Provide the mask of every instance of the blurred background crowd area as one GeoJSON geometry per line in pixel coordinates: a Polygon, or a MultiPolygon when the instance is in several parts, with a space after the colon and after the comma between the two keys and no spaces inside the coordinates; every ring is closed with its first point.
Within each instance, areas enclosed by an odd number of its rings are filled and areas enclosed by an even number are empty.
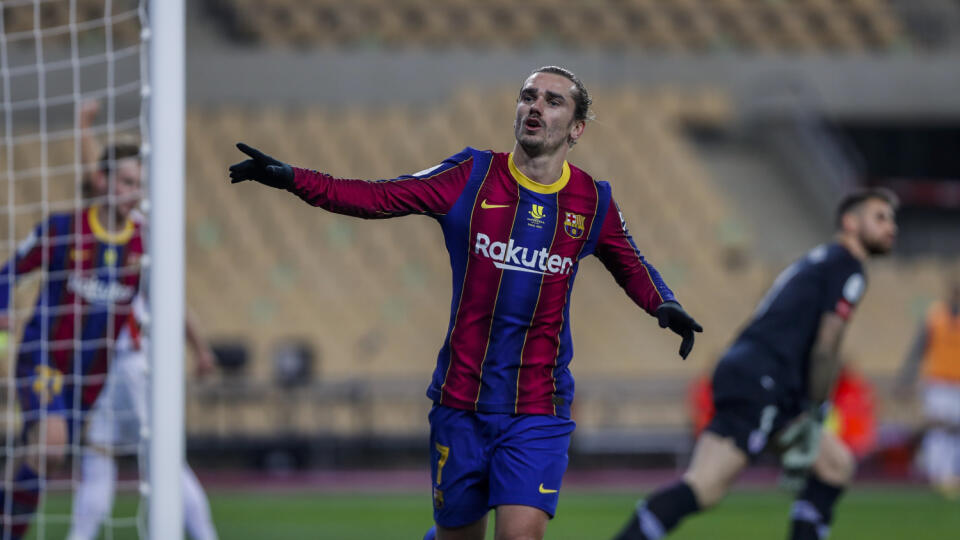
{"type": "MultiPolygon", "coordinates": [[[[187,300],[217,350],[222,370],[212,379],[189,382],[187,430],[196,455],[242,449],[281,466],[339,465],[352,459],[345,448],[408,449],[420,456],[429,404],[424,395],[449,318],[450,270],[439,228],[425,216],[370,222],[326,214],[282,193],[229,183],[225,168],[243,157],[233,146],[240,140],[291,163],[350,178],[389,178],[425,169],[466,146],[509,151],[517,89],[532,68],[560,64],[579,74],[594,98],[595,119],[570,156],[571,163],[610,183],[638,246],[706,329],[686,363],[675,354],[679,342],[633,304],[596,260],[583,260],[572,305],[577,432],[573,453],[678,456],[688,451],[693,418],[687,396],[692,384],[708,372],[780,270],[800,254],[831,237],[833,208],[840,195],[857,186],[888,186],[903,198],[897,253],[868,267],[869,286],[842,351],[853,370],[867,382],[876,428],[871,447],[877,449],[918,423],[916,403],[895,401],[890,389],[925,311],[960,271],[960,2],[953,0],[499,0],[199,0],[187,3],[187,300]]],[[[14,75],[9,96],[36,99],[37,87],[75,89],[68,72],[30,70],[30,65],[78,62],[57,53],[74,42],[88,55],[109,55],[115,90],[82,94],[107,102],[93,129],[101,139],[139,135],[139,10],[135,2],[113,1],[113,16],[103,19],[103,2],[5,3],[5,46],[14,75]]],[[[73,103],[51,101],[46,118],[11,112],[14,142],[1,156],[4,254],[8,256],[45,210],[68,207],[77,201],[78,146],[73,103]]],[[[30,306],[31,290],[20,290],[20,306],[30,306]]]]}

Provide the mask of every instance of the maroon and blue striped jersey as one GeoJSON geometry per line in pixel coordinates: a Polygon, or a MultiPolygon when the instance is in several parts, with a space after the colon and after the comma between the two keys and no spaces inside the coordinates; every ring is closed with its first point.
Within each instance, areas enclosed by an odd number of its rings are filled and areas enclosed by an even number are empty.
{"type": "Polygon", "coordinates": [[[312,205],[343,214],[365,218],[385,218],[419,213],[435,218],[441,225],[452,269],[452,299],[449,326],[427,394],[436,403],[460,409],[490,412],[569,416],[575,385],[568,366],[573,354],[569,312],[570,296],[580,259],[596,254],[634,302],[651,314],[665,301],[675,300],[674,294],[638,250],[612,197],[609,183],[593,180],[587,173],[565,162],[561,178],[553,184],[541,184],[527,178],[515,165],[511,154],[465,149],[433,168],[410,176],[372,182],[337,178],[319,172],[296,168],[293,192],[312,205]]]}
{"type": "Polygon", "coordinates": [[[25,327],[18,352],[17,369],[19,378],[39,377],[52,381],[47,391],[58,390],[69,396],[63,401],[71,408],[74,389],[80,387],[80,404],[85,409],[92,405],[101,389],[114,343],[131,310],[130,304],[140,288],[140,261],[144,251],[140,225],[131,220],[118,232],[110,232],[99,222],[96,206],[74,213],[54,214],[37,226],[29,237],[20,244],[15,254],[0,271],[0,312],[8,312],[14,284],[23,276],[35,271],[43,271],[43,279],[32,315],[25,327]]]}

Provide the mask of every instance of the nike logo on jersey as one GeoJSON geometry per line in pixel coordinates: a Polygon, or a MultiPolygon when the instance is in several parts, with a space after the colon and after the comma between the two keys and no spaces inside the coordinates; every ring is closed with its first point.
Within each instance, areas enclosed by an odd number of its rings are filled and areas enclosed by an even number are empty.
{"type": "Polygon", "coordinates": [[[511,205],[505,204],[494,204],[488,203],[486,199],[484,199],[481,203],[481,207],[482,209],[486,209],[505,208],[510,206],[511,205]]]}
{"type": "Polygon", "coordinates": [[[539,486],[539,493],[544,494],[549,494],[558,493],[558,490],[554,489],[550,489],[544,488],[543,484],[542,482],[539,486]]]}
{"type": "Polygon", "coordinates": [[[571,258],[549,253],[546,248],[536,249],[517,245],[514,239],[510,238],[507,242],[491,242],[490,237],[482,233],[476,233],[475,253],[493,260],[496,267],[500,269],[511,270],[540,274],[569,274],[575,262],[571,258]]]}

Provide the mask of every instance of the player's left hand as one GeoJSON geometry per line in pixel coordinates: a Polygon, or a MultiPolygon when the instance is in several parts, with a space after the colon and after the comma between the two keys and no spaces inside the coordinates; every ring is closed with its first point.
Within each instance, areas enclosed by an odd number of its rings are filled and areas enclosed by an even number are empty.
{"type": "Polygon", "coordinates": [[[688,356],[692,349],[694,344],[694,332],[703,332],[702,326],[698,323],[675,301],[668,301],[660,305],[656,310],[655,315],[658,319],[661,328],[669,328],[674,332],[682,337],[682,342],[679,350],[679,354],[684,360],[688,356]]]}

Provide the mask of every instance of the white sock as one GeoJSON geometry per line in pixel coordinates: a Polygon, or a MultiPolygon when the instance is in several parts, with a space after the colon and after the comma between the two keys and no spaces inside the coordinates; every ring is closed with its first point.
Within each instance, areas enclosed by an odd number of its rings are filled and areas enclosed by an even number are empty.
{"type": "Polygon", "coordinates": [[[194,540],[217,540],[217,535],[211,517],[208,500],[198,480],[192,470],[185,463],[183,471],[183,494],[185,527],[190,537],[194,540]]]}
{"type": "Polygon", "coordinates": [[[83,452],[81,471],[81,479],[74,492],[71,529],[67,540],[91,540],[95,539],[103,520],[111,513],[115,491],[117,472],[116,464],[113,458],[90,449],[83,452]]]}
{"type": "Polygon", "coordinates": [[[923,456],[925,461],[927,477],[934,483],[941,483],[950,481],[955,476],[956,472],[954,468],[955,452],[954,446],[955,442],[952,434],[943,429],[937,428],[928,431],[923,440],[923,456]]]}

